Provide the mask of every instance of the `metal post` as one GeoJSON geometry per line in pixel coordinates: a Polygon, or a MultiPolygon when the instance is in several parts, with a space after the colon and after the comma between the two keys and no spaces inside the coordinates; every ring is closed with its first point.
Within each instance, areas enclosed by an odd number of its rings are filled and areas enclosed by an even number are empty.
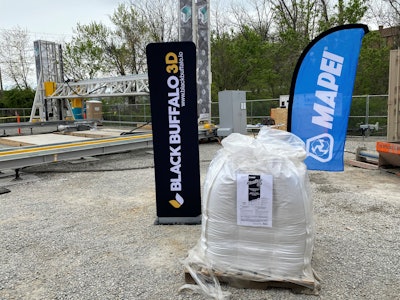
{"type": "MultiPolygon", "coordinates": [[[[250,108],[251,115],[250,113],[251,119],[250,117],[251,123],[249,124],[253,124],[253,101],[249,102],[251,103],[251,110],[250,108]]],[[[247,117],[246,118],[247,120],[247,117]]]]}
{"type": "Polygon", "coordinates": [[[16,169],[15,170],[15,176],[14,180],[17,181],[18,180],[22,180],[21,176],[20,178],[20,172],[19,174],[20,169],[18,168],[16,169]]]}
{"type": "Polygon", "coordinates": [[[121,113],[120,104],[117,105],[118,109],[118,120],[121,127],[121,113]]]}
{"type": "Polygon", "coordinates": [[[147,122],[146,121],[145,109],[146,105],[144,100],[142,104],[143,112],[143,122],[147,122]]]}
{"type": "Polygon", "coordinates": [[[3,91],[3,85],[2,78],[1,67],[0,69],[0,95],[3,91]]]}
{"type": "Polygon", "coordinates": [[[369,124],[369,105],[370,95],[367,95],[366,100],[366,111],[365,120],[365,124],[369,124]]]}

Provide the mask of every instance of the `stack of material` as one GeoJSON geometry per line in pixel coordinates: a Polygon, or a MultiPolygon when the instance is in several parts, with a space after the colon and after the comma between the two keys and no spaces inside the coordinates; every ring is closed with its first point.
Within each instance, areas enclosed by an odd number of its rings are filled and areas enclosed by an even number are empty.
{"type": "Polygon", "coordinates": [[[314,228],[312,206],[307,170],[303,161],[306,156],[303,142],[292,134],[284,131],[263,127],[256,138],[233,133],[222,141],[224,148],[219,151],[210,165],[204,186],[202,214],[203,213],[201,238],[196,246],[190,250],[185,265],[193,278],[209,295],[224,295],[216,291],[220,285],[212,287],[204,282],[199,274],[209,274],[222,273],[235,279],[246,279],[254,281],[267,281],[290,282],[310,288],[317,286],[311,265],[314,237],[314,228]]]}
{"type": "Polygon", "coordinates": [[[271,118],[275,120],[275,125],[277,125],[273,128],[286,131],[287,129],[288,109],[286,108],[272,108],[270,114],[271,114],[271,118]]]}

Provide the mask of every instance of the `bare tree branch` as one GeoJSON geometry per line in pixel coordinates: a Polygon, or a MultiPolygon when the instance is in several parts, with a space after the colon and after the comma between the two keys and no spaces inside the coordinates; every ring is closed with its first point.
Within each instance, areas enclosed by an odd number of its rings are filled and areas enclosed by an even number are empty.
{"type": "Polygon", "coordinates": [[[154,42],[159,42],[176,41],[178,36],[178,4],[176,0],[130,0],[130,4],[135,8],[144,19],[146,25],[150,30],[150,36],[154,42]]]}
{"type": "Polygon", "coordinates": [[[2,66],[3,75],[12,81],[18,89],[23,89],[29,88],[29,78],[33,73],[32,67],[34,59],[32,49],[32,42],[29,37],[27,30],[17,27],[11,30],[3,30],[0,36],[0,62],[2,66]]]}

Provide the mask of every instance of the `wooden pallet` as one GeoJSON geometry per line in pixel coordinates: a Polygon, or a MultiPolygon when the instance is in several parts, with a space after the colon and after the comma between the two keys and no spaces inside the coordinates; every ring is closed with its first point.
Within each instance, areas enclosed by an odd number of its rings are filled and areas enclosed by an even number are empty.
{"type": "Polygon", "coordinates": [[[356,167],[363,168],[361,169],[377,170],[379,169],[378,165],[376,162],[366,161],[348,160],[349,161],[345,161],[350,165],[356,167]]]}
{"type": "MultiPolygon", "coordinates": [[[[236,274],[225,272],[217,271],[213,270],[214,274],[219,282],[235,288],[252,289],[260,289],[265,290],[271,288],[279,288],[290,289],[293,293],[298,294],[318,295],[320,288],[320,284],[317,279],[313,281],[296,279],[274,280],[265,279],[258,275],[254,274],[246,274],[240,273],[236,274]]],[[[185,270],[184,277],[185,275],[185,282],[189,284],[197,284],[188,270],[185,270]]],[[[205,276],[209,276],[209,271],[203,270],[198,272],[199,275],[205,276]]]]}

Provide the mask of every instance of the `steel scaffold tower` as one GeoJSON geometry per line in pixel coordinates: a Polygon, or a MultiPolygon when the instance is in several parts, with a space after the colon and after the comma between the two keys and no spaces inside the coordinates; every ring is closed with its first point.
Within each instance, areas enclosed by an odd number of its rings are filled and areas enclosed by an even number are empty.
{"type": "Polygon", "coordinates": [[[35,58],[38,83],[30,117],[30,122],[41,121],[41,122],[52,121],[74,120],[74,116],[69,99],[77,99],[126,96],[148,95],[149,91],[147,74],[142,74],[125,76],[108,78],[104,78],[76,81],[77,82],[64,81],[63,67],[61,45],[51,42],[39,40],[34,42],[35,58]]]}

